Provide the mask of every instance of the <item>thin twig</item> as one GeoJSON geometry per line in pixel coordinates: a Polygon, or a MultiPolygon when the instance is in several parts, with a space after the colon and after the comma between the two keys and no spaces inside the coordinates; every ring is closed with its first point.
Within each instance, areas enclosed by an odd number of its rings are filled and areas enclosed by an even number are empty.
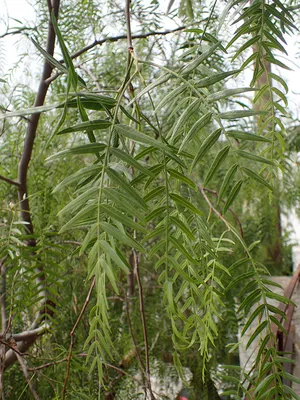
{"type": "Polygon", "coordinates": [[[133,380],[137,382],[139,385],[143,386],[143,383],[141,381],[129,374],[125,371],[124,370],[113,365],[108,363],[104,364],[108,367],[117,371],[120,373],[129,377],[133,380]]]}
{"type": "Polygon", "coordinates": [[[27,367],[21,356],[17,353],[16,352],[16,356],[21,367],[22,371],[31,393],[35,400],[40,400],[39,396],[38,395],[33,386],[32,381],[32,377],[29,375],[27,367]]]}
{"type": "MultiPolygon", "coordinates": [[[[80,56],[96,46],[100,46],[108,42],[115,42],[121,40],[127,40],[127,35],[123,35],[113,36],[102,39],[96,40],[91,44],[84,47],[71,55],[71,58],[74,59],[80,56]]],[[[132,35],[132,39],[145,39],[152,36],[166,35],[178,32],[184,30],[188,26],[181,26],[172,30],[161,31],[157,31],[149,32],[145,34],[140,34],[132,35]]],[[[45,81],[48,85],[49,84],[62,75],[62,72],[57,72],[45,81]]],[[[58,61],[63,64],[65,60],[58,61]]]]}
{"type": "Polygon", "coordinates": [[[125,0],[125,14],[127,30],[127,37],[128,49],[130,53],[133,49],[132,36],[131,26],[130,9],[131,0],[125,0]]]}
{"type": "MultiPolygon", "coordinates": [[[[239,227],[240,232],[241,234],[242,239],[244,236],[242,225],[236,213],[230,208],[228,208],[228,211],[232,214],[236,221],[239,227]]],[[[202,187],[204,188],[202,189],[206,192],[210,193],[216,197],[219,198],[219,196],[218,192],[215,191],[207,188],[202,187]]],[[[226,203],[225,200],[221,199],[222,202],[225,203],[226,203]]]]}
{"type": "Polygon", "coordinates": [[[69,349],[69,353],[67,359],[67,365],[65,377],[64,384],[62,392],[62,400],[66,399],[65,398],[66,392],[69,376],[70,366],[72,357],[72,353],[75,341],[75,330],[76,330],[89,303],[93,289],[95,285],[95,281],[96,279],[94,275],[94,277],[89,290],[87,296],[80,313],[75,323],[71,332],[70,331],[71,340],[69,349]]]}
{"type": "Polygon", "coordinates": [[[230,232],[232,230],[228,222],[227,221],[219,211],[215,208],[214,207],[208,198],[205,192],[204,188],[199,185],[197,185],[198,188],[202,194],[205,200],[206,201],[210,208],[216,215],[220,220],[222,220],[230,232]]]}
{"type": "MultiPolygon", "coordinates": [[[[121,40],[126,40],[128,39],[127,35],[123,34],[123,35],[114,36],[110,37],[107,37],[103,39],[96,40],[92,43],[91,44],[84,47],[80,50],[72,54],[71,57],[73,59],[78,57],[93,48],[100,45],[100,46],[107,42],[115,42],[121,40]]],[[[165,35],[171,34],[186,29],[187,26],[181,26],[172,30],[158,31],[154,31],[143,34],[138,34],[132,35],[131,39],[144,39],[152,36],[165,35]]],[[[62,59],[61,62],[63,62],[62,59]]]]}
{"type": "Polygon", "coordinates": [[[12,185],[19,187],[20,185],[20,183],[4,176],[2,175],[0,175],[0,180],[4,181],[12,185]]]}
{"type": "Polygon", "coordinates": [[[28,371],[38,371],[49,367],[53,365],[59,364],[68,360],[68,358],[66,358],[56,361],[50,362],[37,367],[34,367],[28,368],[28,371]]]}

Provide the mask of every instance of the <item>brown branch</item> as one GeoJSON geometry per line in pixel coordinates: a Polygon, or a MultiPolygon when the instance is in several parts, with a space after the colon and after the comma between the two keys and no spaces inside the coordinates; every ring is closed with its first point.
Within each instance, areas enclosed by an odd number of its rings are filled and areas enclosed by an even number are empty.
{"type": "Polygon", "coordinates": [[[105,363],[106,366],[117,371],[122,374],[127,376],[138,383],[139,385],[143,386],[143,383],[139,380],[133,376],[129,374],[125,371],[124,370],[113,365],[108,363],[105,363]]]}
{"type": "Polygon", "coordinates": [[[39,370],[47,368],[54,365],[62,363],[68,360],[68,358],[64,358],[64,359],[59,360],[47,363],[37,367],[34,367],[28,368],[28,371],[39,371],[39,370]]]}
{"type": "MultiPolygon", "coordinates": [[[[32,156],[33,146],[39,122],[40,114],[32,114],[27,123],[27,127],[22,154],[20,159],[18,171],[18,196],[20,204],[20,216],[22,221],[26,223],[25,228],[30,235],[33,235],[34,231],[30,210],[27,187],[27,183],[29,164],[32,156]]],[[[43,106],[49,86],[46,81],[51,75],[53,67],[45,60],[36,98],[35,100],[34,107],[43,106]]],[[[46,51],[53,56],[55,43],[55,32],[51,20],[51,13],[53,9],[56,19],[58,15],[60,0],[48,0],[49,15],[46,51]]],[[[47,300],[47,295],[45,287],[45,275],[43,267],[41,265],[37,270],[39,277],[37,282],[40,288],[43,297],[42,304],[46,306],[47,300]]],[[[18,342],[18,347],[19,351],[24,352],[36,341],[37,335],[25,341],[18,342]]],[[[6,355],[5,368],[9,367],[16,359],[16,353],[9,350],[6,355]]],[[[37,328],[42,320],[41,316],[45,308],[42,306],[39,315],[31,326],[31,330],[37,328]]],[[[26,244],[34,249],[36,246],[36,240],[32,238],[26,244]]],[[[33,250],[33,256],[35,255],[33,250]]]]}
{"type": "Polygon", "coordinates": [[[230,232],[232,230],[228,222],[227,221],[219,211],[215,208],[214,207],[208,198],[205,192],[204,188],[199,185],[197,185],[198,188],[202,194],[205,200],[206,201],[210,208],[216,215],[220,220],[222,220],[230,232]]]}
{"type": "Polygon", "coordinates": [[[8,31],[1,35],[0,34],[0,39],[5,38],[7,36],[19,34],[23,33],[25,31],[37,31],[37,27],[22,27],[18,29],[13,31],[8,31]]]}
{"type": "MultiPolygon", "coordinates": [[[[127,35],[123,34],[125,35],[112,36],[97,40],[90,44],[84,47],[71,55],[71,58],[74,59],[80,56],[93,48],[97,46],[101,46],[107,42],[116,42],[120,40],[127,40],[127,35]]],[[[132,39],[145,39],[152,36],[162,36],[178,32],[184,30],[188,26],[181,26],[172,30],[158,31],[154,31],[143,34],[132,35],[132,39]]],[[[46,83],[49,84],[62,75],[62,72],[57,72],[46,80],[46,83]]],[[[64,60],[60,60],[60,63],[64,64],[64,60]]]]}
{"type": "Polygon", "coordinates": [[[5,181],[5,182],[18,187],[20,186],[20,183],[9,178],[5,177],[2,175],[0,175],[0,180],[5,181]]]}
{"type": "Polygon", "coordinates": [[[93,289],[95,285],[95,281],[96,279],[94,275],[94,277],[89,290],[87,296],[80,313],[75,323],[71,332],[70,331],[71,340],[69,349],[69,353],[67,359],[67,364],[65,377],[64,384],[62,392],[62,400],[64,400],[66,395],[66,391],[69,377],[70,366],[72,357],[72,353],[75,341],[75,330],[76,330],[89,303],[93,289]]]}
{"type": "MultiPolygon", "coordinates": [[[[101,46],[102,45],[107,42],[115,42],[121,40],[126,40],[128,39],[127,35],[123,34],[123,35],[114,36],[103,38],[105,39],[96,40],[92,43],[91,44],[84,47],[80,50],[71,55],[72,59],[74,59],[85,53],[91,49],[99,45],[101,46]]],[[[138,34],[132,35],[131,39],[145,39],[152,36],[165,35],[166,35],[180,31],[186,29],[186,26],[181,26],[172,30],[158,31],[154,31],[143,34],[138,34]]],[[[62,60],[59,62],[63,62],[62,60]]]]}
{"type": "MultiPolygon", "coordinates": [[[[244,235],[242,225],[236,213],[230,208],[228,208],[228,210],[233,216],[237,223],[238,224],[241,236],[243,239],[244,235]]],[[[203,187],[203,190],[206,192],[210,193],[216,197],[219,198],[219,194],[216,191],[206,188],[203,187]]],[[[221,199],[222,202],[225,203],[226,203],[225,200],[221,199]]]]}

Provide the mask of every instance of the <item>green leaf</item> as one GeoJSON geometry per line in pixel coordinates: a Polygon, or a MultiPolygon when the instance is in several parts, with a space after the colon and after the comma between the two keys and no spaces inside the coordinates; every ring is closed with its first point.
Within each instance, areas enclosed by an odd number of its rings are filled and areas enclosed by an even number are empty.
{"type": "Polygon", "coordinates": [[[251,344],[257,337],[266,327],[268,325],[268,321],[265,320],[259,324],[254,332],[251,336],[247,343],[246,348],[247,350],[251,344]]]}
{"type": "Polygon", "coordinates": [[[271,291],[266,291],[265,296],[269,298],[277,300],[282,303],[285,304],[291,304],[296,307],[298,306],[291,300],[283,296],[271,291]]]}
{"type": "Polygon", "coordinates": [[[174,178],[181,181],[189,186],[193,189],[196,189],[197,187],[195,183],[190,179],[184,175],[179,172],[179,171],[169,168],[168,169],[168,173],[174,178]]]}
{"type": "Polygon", "coordinates": [[[285,335],[289,334],[287,332],[278,319],[272,315],[269,315],[270,320],[278,327],[279,331],[282,331],[285,335]]]}
{"type": "Polygon", "coordinates": [[[274,64],[282,68],[287,70],[292,71],[292,69],[277,59],[276,59],[273,57],[267,56],[264,58],[272,64],[274,64]]]}
{"type": "Polygon", "coordinates": [[[151,200],[156,197],[160,197],[161,194],[166,191],[166,187],[164,186],[159,186],[157,187],[148,193],[144,196],[144,200],[145,202],[149,202],[151,200]]]}
{"type": "Polygon", "coordinates": [[[146,87],[142,90],[129,102],[128,106],[129,106],[133,104],[140,98],[145,94],[147,93],[156,87],[160,85],[161,85],[169,80],[171,76],[169,73],[163,73],[163,74],[146,87]]]}
{"type": "Polygon", "coordinates": [[[194,235],[190,229],[179,217],[171,216],[169,218],[171,222],[179,228],[187,237],[193,241],[196,241],[196,239],[194,235]]]}
{"type": "Polygon", "coordinates": [[[258,115],[262,115],[265,114],[265,111],[244,110],[243,110],[238,110],[234,111],[231,111],[218,114],[219,118],[224,119],[234,119],[250,117],[258,115]]]}
{"type": "Polygon", "coordinates": [[[54,158],[63,156],[64,155],[73,155],[90,154],[94,154],[101,153],[106,147],[107,146],[103,143],[90,143],[88,144],[79,146],[66,150],[61,151],[47,158],[46,161],[50,160],[54,158]]]}
{"type": "Polygon", "coordinates": [[[213,93],[207,96],[207,100],[211,102],[216,101],[230,97],[243,93],[250,92],[250,91],[254,91],[257,90],[253,88],[243,87],[244,88],[228,89],[227,89],[213,93]]]}
{"type": "Polygon", "coordinates": [[[261,304],[254,310],[248,319],[242,330],[241,335],[242,336],[244,335],[252,323],[257,317],[262,315],[265,309],[265,304],[261,304]]]}
{"type": "Polygon", "coordinates": [[[226,134],[227,135],[236,139],[250,141],[263,142],[272,143],[272,140],[267,138],[263,136],[255,135],[257,134],[251,134],[246,132],[235,130],[231,130],[233,131],[227,131],[226,134]]]}
{"type": "Polygon", "coordinates": [[[155,112],[157,112],[162,108],[169,102],[173,100],[178,98],[178,96],[182,94],[182,92],[186,90],[186,86],[184,85],[177,87],[170,92],[165,96],[162,99],[155,109],[155,112]]]}
{"type": "Polygon", "coordinates": [[[154,176],[154,175],[151,171],[140,164],[137,160],[127,153],[126,153],[120,149],[116,148],[110,148],[110,152],[114,155],[119,159],[130,165],[138,170],[139,170],[144,174],[150,176],[154,176]]]}
{"type": "Polygon", "coordinates": [[[268,389],[272,382],[276,381],[276,376],[275,376],[272,374],[268,375],[267,375],[258,385],[255,389],[254,393],[259,393],[260,391],[264,393],[266,393],[267,389],[268,389]]]}
{"type": "Polygon", "coordinates": [[[170,148],[158,140],[155,139],[142,133],[135,129],[126,125],[122,125],[118,124],[115,127],[116,131],[121,135],[126,137],[134,141],[142,144],[148,146],[152,146],[157,149],[164,150],[162,151],[170,152],[170,148]]]}
{"type": "Polygon", "coordinates": [[[117,189],[109,187],[110,188],[103,188],[103,192],[107,197],[109,199],[113,202],[121,208],[119,209],[126,209],[126,213],[138,218],[138,219],[143,220],[144,216],[144,210],[142,211],[139,209],[141,208],[138,202],[134,201],[132,198],[128,198],[128,196],[117,189]]]}
{"type": "Polygon", "coordinates": [[[192,257],[191,252],[186,249],[178,239],[173,236],[170,236],[170,241],[179,252],[187,259],[192,263],[195,264],[197,264],[197,260],[196,260],[192,257]]]}
{"type": "MultiPolygon", "coordinates": [[[[80,93],[76,93],[80,102],[84,108],[91,110],[105,110],[113,108],[116,104],[116,100],[112,98],[105,96],[93,94],[84,93],[78,94],[80,93]]],[[[76,108],[78,107],[78,103],[77,98],[73,98],[75,99],[70,99],[58,107],[59,108],[64,107],[65,103],[68,108],[76,108]]]]}
{"type": "Polygon", "coordinates": [[[170,142],[174,142],[174,140],[180,131],[181,128],[185,125],[187,121],[191,119],[193,115],[200,107],[200,105],[202,101],[201,99],[195,99],[185,110],[181,115],[177,121],[174,127],[173,132],[170,139],[170,142]]]}
{"type": "Polygon", "coordinates": [[[102,169],[102,165],[93,164],[83,168],[66,178],[54,188],[53,192],[55,193],[65,187],[70,185],[71,184],[76,182],[76,183],[80,182],[81,179],[88,178],[94,178],[101,173],[102,169]]]}
{"type": "Polygon", "coordinates": [[[175,193],[170,193],[170,195],[169,195],[172,200],[180,206],[181,206],[188,209],[194,213],[200,215],[198,216],[202,216],[204,214],[191,203],[186,199],[179,195],[175,193]]]}
{"type": "Polygon", "coordinates": [[[232,62],[245,50],[252,46],[261,39],[261,35],[256,35],[250,39],[239,48],[239,49],[232,58],[232,62]]]}
{"type": "Polygon", "coordinates": [[[272,186],[261,176],[259,175],[255,172],[245,167],[241,167],[241,171],[242,170],[251,178],[255,180],[266,187],[267,188],[272,191],[274,190],[272,186]]]}
{"type": "Polygon", "coordinates": [[[273,161],[271,161],[265,158],[258,156],[255,155],[251,153],[240,150],[236,150],[235,153],[244,158],[249,159],[253,161],[254,161],[271,165],[274,165],[273,161]]]}
{"type": "Polygon", "coordinates": [[[230,148],[230,146],[226,146],[218,152],[218,153],[213,161],[209,170],[204,181],[204,186],[206,186],[212,178],[222,163],[223,163],[227,156],[230,148]]]}
{"type": "Polygon", "coordinates": [[[163,206],[155,208],[145,217],[145,221],[148,222],[152,221],[154,218],[164,213],[166,209],[166,206],[163,206]]]}
{"type": "Polygon", "coordinates": [[[92,120],[84,122],[81,123],[62,130],[57,133],[59,135],[74,132],[78,132],[90,129],[95,130],[100,130],[105,129],[111,126],[111,122],[107,120],[104,120],[100,119],[98,120],[92,120]]]}
{"type": "Polygon", "coordinates": [[[57,23],[55,15],[54,10],[52,10],[51,17],[52,24],[56,34],[63,56],[66,65],[68,69],[68,73],[70,74],[70,78],[73,86],[76,91],[78,80],[78,75],[76,74],[74,66],[71,58],[69,54],[63,38],[59,29],[57,23]]]}
{"type": "Polygon", "coordinates": [[[54,67],[56,67],[60,72],[68,74],[68,69],[62,64],[58,61],[46,51],[45,51],[32,37],[31,40],[34,45],[49,63],[50,64],[54,67]]]}
{"type": "Polygon", "coordinates": [[[286,385],[283,385],[282,387],[285,393],[286,393],[296,400],[300,400],[300,396],[299,396],[295,393],[293,389],[286,385]]]}
{"type": "Polygon", "coordinates": [[[120,211],[116,208],[105,204],[101,204],[100,208],[101,212],[103,212],[110,217],[117,221],[122,223],[122,224],[127,226],[133,229],[146,233],[148,232],[147,229],[128,217],[121,211],[120,211]]]}
{"type": "Polygon", "coordinates": [[[241,70],[233,70],[233,71],[218,73],[202,79],[196,82],[196,86],[200,88],[208,87],[228,77],[238,73],[241,70]]]}
{"type": "Polygon", "coordinates": [[[226,203],[224,207],[224,213],[226,212],[237,196],[240,190],[243,183],[243,180],[239,180],[234,186],[231,190],[228,196],[226,203]]]}
{"type": "Polygon", "coordinates": [[[108,242],[103,240],[98,240],[98,243],[106,255],[107,254],[115,263],[115,264],[127,274],[131,271],[129,269],[127,266],[119,256],[114,249],[110,246],[108,242]]]}
{"type": "MultiPolygon", "coordinates": [[[[249,272],[245,272],[247,273],[240,274],[234,279],[230,282],[226,289],[226,291],[228,291],[234,286],[238,283],[242,281],[247,282],[249,282],[249,279],[256,275],[255,271],[251,271],[249,272]]],[[[247,259],[242,260],[245,262],[249,260],[247,259]]],[[[231,270],[233,266],[229,269],[231,270]]]]}
{"type": "Polygon", "coordinates": [[[108,167],[107,166],[106,171],[106,172],[109,178],[114,182],[121,188],[122,188],[127,195],[132,198],[137,202],[139,203],[142,208],[146,209],[148,208],[147,204],[144,200],[132,186],[127,182],[125,177],[121,176],[119,173],[112,169],[108,167]]]}
{"type": "Polygon", "coordinates": [[[275,80],[282,85],[286,92],[287,94],[288,92],[288,87],[286,83],[283,78],[282,78],[278,75],[272,72],[270,72],[269,75],[271,78],[275,80]]]}
{"type": "Polygon", "coordinates": [[[138,250],[143,253],[145,253],[145,249],[134,239],[128,235],[124,232],[110,224],[102,221],[101,223],[100,221],[100,227],[107,233],[120,241],[120,242],[125,244],[138,250]]]}
{"type": "Polygon", "coordinates": [[[4,113],[0,113],[0,120],[12,117],[24,116],[26,115],[39,114],[43,112],[49,111],[53,109],[58,107],[61,103],[54,103],[56,104],[40,106],[36,107],[32,107],[27,109],[11,112],[4,113]]]}
{"type": "Polygon", "coordinates": [[[198,57],[186,65],[179,71],[181,75],[187,74],[193,71],[202,63],[212,54],[214,53],[216,49],[220,46],[220,42],[217,42],[217,43],[210,47],[209,49],[205,51],[198,57]]]}
{"type": "Polygon", "coordinates": [[[204,127],[211,121],[212,113],[208,113],[204,115],[198,120],[196,122],[191,128],[187,134],[184,138],[181,145],[179,149],[179,154],[181,151],[185,146],[188,142],[189,144],[196,134],[200,134],[199,133],[203,127],[204,127]]]}
{"type": "Polygon", "coordinates": [[[220,136],[222,131],[222,129],[218,129],[215,131],[204,140],[198,152],[195,157],[191,167],[191,170],[193,170],[196,164],[209,150],[216,142],[220,136]]]}
{"type": "Polygon", "coordinates": [[[218,204],[219,204],[223,197],[227,192],[229,188],[229,186],[232,181],[235,174],[237,170],[238,165],[236,164],[235,164],[230,167],[225,176],[220,189],[218,199],[218,204]]]}

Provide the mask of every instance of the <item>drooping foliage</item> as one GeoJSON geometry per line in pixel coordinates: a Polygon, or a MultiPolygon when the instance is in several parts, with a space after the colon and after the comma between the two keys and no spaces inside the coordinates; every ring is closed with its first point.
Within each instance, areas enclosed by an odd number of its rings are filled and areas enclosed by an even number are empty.
{"type": "MultiPolygon", "coordinates": [[[[50,13],[43,1],[35,4],[39,29],[33,29],[30,38],[39,57],[54,68],[46,80],[48,95],[45,105],[33,101],[34,93],[29,87],[16,97],[8,82],[3,82],[3,133],[0,171],[2,179],[0,189],[3,200],[1,244],[2,302],[2,369],[9,356],[5,351],[15,352],[17,360],[5,373],[0,389],[11,398],[30,396],[44,398],[163,398],[164,385],[159,379],[168,376],[173,386],[179,383],[192,387],[195,398],[227,398],[284,399],[297,398],[285,380],[297,381],[283,369],[284,355],[278,353],[273,324],[281,328],[283,314],[272,302],[290,302],[273,290],[275,285],[267,275],[289,271],[290,266],[287,247],[278,222],[278,206],[285,201],[285,188],[298,184],[288,175],[290,150],[286,144],[287,85],[279,70],[288,68],[281,60],[289,36],[296,32],[295,7],[287,2],[256,0],[250,3],[238,1],[200,5],[190,1],[182,1],[178,11],[171,0],[167,16],[157,0],[146,6],[139,0],[125,3],[95,1],[61,2],[58,19],[53,9],[60,2],[50,1],[50,13]],[[28,171],[17,166],[20,155],[26,153],[23,131],[32,132],[33,116],[41,112],[28,171]],[[247,348],[255,344],[256,352],[244,369],[240,368],[238,358],[238,331],[247,348]],[[57,40],[57,52],[50,52],[44,42],[51,29],[57,40]],[[25,194],[17,200],[24,174],[29,178],[25,194]],[[172,33],[164,29],[170,21],[181,24],[172,33]],[[16,342],[24,345],[29,354],[24,355],[15,348],[16,342]],[[280,253],[280,264],[274,264],[274,249],[280,253]],[[27,198],[31,208],[23,209],[27,198]],[[18,333],[27,337],[22,342],[18,333]]],[[[296,195],[288,198],[289,204],[297,205],[296,195]]]]}

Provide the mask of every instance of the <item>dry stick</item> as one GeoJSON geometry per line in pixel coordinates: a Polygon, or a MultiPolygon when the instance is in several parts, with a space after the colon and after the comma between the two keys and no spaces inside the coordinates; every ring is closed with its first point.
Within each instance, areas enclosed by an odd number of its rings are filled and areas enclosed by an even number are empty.
{"type": "Polygon", "coordinates": [[[108,363],[106,363],[106,366],[117,371],[122,374],[127,376],[138,383],[138,384],[142,386],[144,384],[141,381],[124,371],[124,370],[113,365],[108,363]]]}
{"type": "MultiPolygon", "coordinates": [[[[31,218],[29,202],[27,190],[27,180],[29,164],[31,159],[33,147],[38,125],[40,114],[32,114],[27,123],[27,129],[25,137],[23,150],[20,161],[18,171],[18,196],[20,204],[20,212],[21,220],[26,223],[25,228],[28,234],[33,235],[34,231],[33,223],[31,218]]],[[[48,0],[49,15],[46,51],[53,56],[55,43],[55,32],[51,20],[51,13],[53,9],[56,19],[58,15],[60,0],[48,0]]],[[[38,90],[34,105],[34,107],[43,106],[49,85],[45,82],[51,75],[53,67],[45,60],[38,90]]],[[[43,298],[42,302],[46,305],[47,297],[44,281],[45,281],[45,275],[43,267],[38,267],[39,277],[38,283],[42,290],[43,298]]],[[[36,338],[31,340],[19,342],[18,347],[19,351],[24,352],[33,344],[36,338]]],[[[16,360],[16,354],[10,350],[6,354],[5,368],[9,366],[16,360]]],[[[36,246],[36,239],[30,239],[26,244],[34,249],[36,246]]],[[[33,329],[38,327],[40,322],[40,318],[37,318],[31,327],[33,329]]]]}
{"type": "Polygon", "coordinates": [[[24,362],[21,356],[17,353],[16,352],[16,356],[18,361],[20,365],[24,376],[26,380],[31,393],[35,400],[40,400],[40,399],[34,388],[32,383],[32,379],[29,374],[28,371],[27,367],[24,362]]]}
{"type": "MultiPolygon", "coordinates": [[[[74,59],[85,53],[91,49],[97,46],[101,46],[107,42],[115,42],[121,40],[125,40],[127,39],[127,35],[119,35],[117,36],[107,37],[103,39],[97,40],[96,40],[92,43],[91,44],[84,47],[71,55],[71,58],[74,59]]],[[[132,35],[132,39],[142,39],[147,38],[153,36],[166,35],[174,33],[180,31],[184,30],[187,26],[181,26],[172,30],[161,31],[157,31],[149,32],[145,34],[140,34],[132,35]]],[[[57,73],[47,79],[45,82],[49,84],[57,78],[63,74],[61,72],[57,72],[57,73]]],[[[64,60],[60,60],[60,63],[64,64],[64,60]]]]}
{"type": "MultiPolygon", "coordinates": [[[[233,216],[237,223],[239,227],[240,233],[242,238],[244,237],[243,228],[242,230],[242,225],[236,213],[230,208],[228,210],[233,216]]],[[[219,198],[219,196],[218,192],[215,191],[207,188],[202,187],[204,188],[202,189],[206,192],[210,193],[216,197],[219,198]]],[[[225,200],[221,199],[222,202],[225,203],[225,200]]]]}
{"type": "Polygon", "coordinates": [[[67,359],[67,363],[66,372],[63,389],[62,392],[62,400],[66,399],[65,398],[66,392],[69,376],[70,366],[72,357],[72,353],[75,341],[75,331],[82,318],[85,311],[89,303],[92,292],[95,285],[95,281],[96,279],[94,275],[90,288],[83,306],[75,324],[73,327],[72,331],[70,332],[71,340],[69,349],[69,353],[67,359]]]}
{"type": "Polygon", "coordinates": [[[219,211],[215,208],[214,207],[208,198],[205,192],[204,188],[199,185],[197,185],[198,188],[202,194],[205,200],[209,206],[212,211],[216,214],[218,218],[222,220],[230,232],[232,230],[228,222],[227,221],[219,211]]]}
{"type": "Polygon", "coordinates": [[[4,181],[12,185],[14,185],[18,187],[20,186],[20,183],[4,176],[0,175],[0,180],[4,181]]]}
{"type": "MultiPolygon", "coordinates": [[[[126,35],[120,35],[116,36],[110,37],[103,38],[105,39],[96,40],[92,43],[91,44],[84,47],[72,55],[71,56],[72,59],[76,58],[93,48],[99,45],[101,46],[102,45],[107,42],[115,42],[121,40],[128,40],[128,36],[126,35]]],[[[180,31],[185,29],[188,26],[181,26],[172,30],[158,31],[149,32],[144,34],[139,34],[131,35],[131,39],[141,39],[159,35],[166,35],[180,31]]],[[[61,62],[63,62],[62,59],[61,62]]]]}
{"type": "Polygon", "coordinates": [[[68,358],[64,358],[64,359],[59,360],[47,363],[37,367],[34,367],[28,368],[28,371],[38,371],[42,369],[47,368],[53,365],[59,364],[63,362],[68,361],[68,358]]]}

